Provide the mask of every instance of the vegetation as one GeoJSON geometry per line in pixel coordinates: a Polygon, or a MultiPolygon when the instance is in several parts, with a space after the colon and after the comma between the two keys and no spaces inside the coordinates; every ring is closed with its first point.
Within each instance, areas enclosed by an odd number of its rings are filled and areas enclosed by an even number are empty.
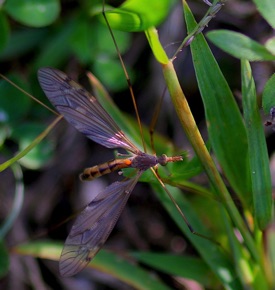
{"type": "MultiPolygon", "coordinates": [[[[145,136],[146,147],[150,148],[149,121],[161,96],[170,95],[169,99],[165,97],[156,130],[163,134],[154,133],[156,154],[178,155],[180,150],[186,150],[184,161],[169,165],[158,172],[197,235],[191,233],[182,217],[162,187],[149,171],[141,177],[142,185],[135,190],[116,230],[89,266],[118,279],[102,281],[93,271],[84,271],[72,279],[85,279],[118,289],[122,289],[121,282],[138,289],[180,289],[184,286],[191,290],[190,280],[194,280],[205,289],[271,289],[275,287],[275,241],[271,176],[269,156],[273,150],[269,144],[272,137],[273,116],[268,116],[271,108],[275,106],[274,77],[271,64],[275,59],[274,38],[271,37],[275,22],[272,0],[248,2],[236,1],[235,6],[229,1],[213,1],[212,7],[201,1],[189,3],[164,0],[160,1],[129,0],[117,8],[105,7],[107,17],[121,52],[125,57],[136,96],[145,136]],[[261,107],[267,116],[269,127],[265,127],[261,115],[261,107]],[[179,15],[184,17],[185,25],[179,20],[179,15]],[[155,194],[148,194],[150,186],[155,194]]],[[[70,225],[58,225],[92,199],[87,193],[86,202],[80,191],[99,192],[102,180],[81,184],[76,177],[83,168],[112,159],[111,149],[104,151],[101,146],[90,143],[58,117],[54,122],[47,126],[55,114],[4,80],[0,85],[1,197],[0,272],[5,288],[12,289],[13,283],[24,283],[38,289],[41,285],[54,288],[72,289],[59,275],[56,264],[46,260],[58,261],[70,225]],[[52,281],[53,276],[60,279],[52,281]],[[25,257],[32,256],[34,261],[25,257]]],[[[1,72],[20,87],[37,98],[44,104],[49,104],[39,87],[36,76],[38,68],[48,66],[59,68],[75,79],[89,69],[112,94],[117,106],[97,81],[94,92],[102,104],[127,135],[141,148],[141,140],[128,91],[127,84],[114,44],[103,16],[101,0],[76,2],[9,0],[0,9],[0,50],[1,72]]],[[[104,186],[120,178],[115,174],[108,177],[104,186]]]]}

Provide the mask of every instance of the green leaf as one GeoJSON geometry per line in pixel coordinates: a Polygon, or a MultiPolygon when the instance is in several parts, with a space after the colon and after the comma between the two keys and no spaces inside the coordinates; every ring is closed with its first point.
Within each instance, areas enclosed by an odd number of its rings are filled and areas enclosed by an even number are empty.
{"type": "MultiPolygon", "coordinates": [[[[29,141],[31,143],[20,152],[17,155],[1,164],[0,165],[0,172],[4,170],[10,166],[14,163],[18,161],[28,153],[40,143],[51,131],[57,123],[58,122],[61,120],[62,116],[59,116],[41,133],[34,139],[29,141]]],[[[19,142],[20,140],[20,134],[19,132],[18,136],[19,142]]],[[[31,132],[30,132],[31,134],[33,133],[31,132]]],[[[36,164],[38,163],[36,162],[35,162],[36,164]]]]}
{"type": "Polygon", "coordinates": [[[271,37],[265,42],[265,46],[274,56],[275,54],[275,36],[271,37]]]}
{"type": "Polygon", "coordinates": [[[21,28],[20,30],[14,31],[13,32],[10,36],[8,42],[3,51],[1,51],[0,56],[0,60],[12,60],[21,56],[26,53],[30,52],[33,49],[42,42],[46,35],[46,29],[37,29],[21,28]]]}
{"type": "Polygon", "coordinates": [[[269,158],[266,145],[262,122],[258,107],[255,85],[252,74],[249,62],[246,60],[242,60],[242,89],[244,117],[248,135],[248,148],[250,164],[250,174],[252,182],[252,189],[254,209],[254,215],[261,230],[265,229],[271,219],[272,201],[272,189],[269,165],[269,158]]]}
{"type": "Polygon", "coordinates": [[[75,21],[66,21],[63,26],[55,27],[51,30],[48,31],[48,35],[44,36],[44,45],[41,49],[41,51],[36,58],[32,68],[35,73],[40,67],[47,66],[58,67],[64,63],[67,59],[71,53],[69,42],[71,34],[74,29],[75,25],[75,21]]]}
{"type": "Polygon", "coordinates": [[[96,32],[98,29],[98,22],[93,22],[92,24],[88,22],[88,19],[82,17],[81,19],[77,19],[74,26],[72,33],[71,32],[70,42],[73,52],[77,55],[81,62],[88,63],[94,60],[97,56],[97,45],[98,41],[95,41],[95,36],[96,32]],[[92,29],[91,30],[91,25],[94,28],[92,29]]]}
{"type": "Polygon", "coordinates": [[[275,60],[275,56],[264,46],[251,39],[243,34],[226,30],[218,30],[207,33],[207,37],[217,46],[229,54],[235,57],[240,59],[244,58],[250,61],[254,61],[275,60]]]}
{"type": "Polygon", "coordinates": [[[169,60],[159,40],[158,33],[157,31],[153,26],[145,31],[147,39],[157,61],[161,63],[162,64],[167,64],[169,60]]]}
{"type": "MultiPolygon", "coordinates": [[[[191,44],[191,50],[197,79],[205,110],[210,141],[216,156],[223,169],[225,174],[233,188],[244,203],[248,205],[250,203],[251,183],[250,176],[248,173],[248,164],[247,137],[241,114],[226,80],[221,71],[202,34],[199,34],[191,44]]],[[[192,31],[196,25],[193,17],[186,10],[186,19],[188,32],[192,31]]]]}
{"type": "Polygon", "coordinates": [[[266,83],[264,89],[262,99],[262,104],[265,114],[269,114],[271,108],[275,107],[275,75],[274,73],[266,83]]]}
{"type": "Polygon", "coordinates": [[[175,255],[159,253],[147,252],[139,252],[130,254],[135,258],[139,260],[138,261],[146,264],[160,271],[170,275],[184,277],[184,278],[194,280],[206,287],[212,289],[216,288],[215,285],[217,286],[218,282],[214,275],[210,270],[208,266],[200,259],[192,257],[175,255]]]}
{"type": "Polygon", "coordinates": [[[1,255],[0,264],[0,278],[4,277],[7,273],[9,269],[9,256],[8,251],[5,245],[3,240],[0,240],[0,257],[1,255]]]}
{"type": "Polygon", "coordinates": [[[114,91],[118,91],[126,87],[127,87],[127,82],[125,79],[125,75],[121,67],[121,63],[116,59],[109,59],[108,57],[104,57],[104,55],[102,55],[98,57],[93,66],[93,71],[104,84],[106,84],[110,90],[114,91]]]}
{"type": "MultiPolygon", "coordinates": [[[[118,91],[127,87],[127,81],[125,80],[125,76],[117,55],[114,44],[107,27],[98,21],[92,21],[89,19],[86,18],[82,19],[77,19],[70,41],[72,49],[81,61],[82,62],[90,65],[91,70],[111,91],[118,91]]],[[[121,53],[125,52],[129,48],[130,40],[130,34],[122,31],[116,31],[114,34],[121,53]]],[[[127,69],[130,76],[131,72],[127,69]]]]}
{"type": "Polygon", "coordinates": [[[17,21],[25,25],[33,27],[41,27],[46,26],[54,22],[58,17],[60,10],[60,5],[58,0],[39,0],[35,1],[23,0],[8,0],[5,4],[4,8],[11,17],[17,21]]]}
{"type": "MultiPolygon", "coordinates": [[[[101,250],[92,261],[88,266],[89,267],[106,273],[126,283],[132,287],[136,289],[145,289],[152,290],[150,289],[166,290],[171,289],[163,284],[156,276],[145,270],[139,266],[127,261],[127,260],[122,257],[106,251],[101,250]]],[[[56,243],[48,241],[42,242],[34,242],[26,244],[20,245],[13,249],[16,253],[24,255],[30,255],[36,257],[58,261],[61,253],[62,246],[60,243],[56,243]]]]}
{"type": "MultiPolygon", "coordinates": [[[[255,283],[256,278],[255,278],[258,274],[258,276],[262,275],[262,271],[258,271],[258,267],[259,267],[256,262],[257,271],[256,269],[254,274],[252,269],[251,269],[254,265],[253,263],[251,266],[251,262],[247,255],[246,249],[241,242],[240,244],[234,231],[230,231],[230,227],[228,231],[227,229],[227,237],[226,237],[231,247],[230,248],[230,254],[234,262],[238,276],[243,286],[242,290],[243,289],[247,287],[245,286],[249,283],[252,289],[257,289],[257,287],[253,288],[251,285],[255,286],[256,282],[255,283]]],[[[263,288],[259,288],[262,289],[266,289],[264,286],[263,288]]],[[[228,226],[227,224],[226,227],[228,226]]]]}
{"type": "Polygon", "coordinates": [[[275,13],[275,9],[274,0],[253,0],[253,1],[262,15],[271,26],[275,29],[275,16],[274,18],[275,13]]]}
{"type": "Polygon", "coordinates": [[[169,12],[172,3],[168,0],[161,0],[163,1],[155,0],[149,0],[151,1],[143,0],[128,0],[122,4],[119,8],[114,9],[110,11],[106,10],[106,16],[112,28],[115,29],[132,32],[137,31],[143,31],[147,29],[152,26],[157,26],[165,19],[169,12]]]}
{"type": "Polygon", "coordinates": [[[0,51],[2,51],[6,45],[8,41],[10,29],[9,30],[9,25],[5,14],[4,14],[2,10],[0,10],[0,51]]]}
{"type": "Polygon", "coordinates": [[[265,233],[266,248],[265,255],[266,260],[268,264],[268,269],[270,269],[272,277],[274,277],[275,275],[275,233],[274,220],[273,222],[268,228],[265,233]]]}
{"type": "MultiPolygon", "coordinates": [[[[70,42],[73,50],[82,62],[87,63],[91,63],[97,60],[99,55],[104,56],[107,58],[115,58],[117,61],[117,53],[112,39],[108,28],[96,19],[92,19],[79,15],[75,20],[74,28],[71,34],[70,42]]],[[[125,32],[119,31],[114,32],[116,41],[122,54],[129,48],[130,40],[130,34],[125,32]]]]}
{"type": "MultiPolygon", "coordinates": [[[[45,140],[45,141],[41,143],[36,145],[31,151],[18,161],[24,166],[31,169],[37,169],[44,165],[47,161],[48,163],[52,157],[54,149],[54,145],[49,140],[45,140]]],[[[12,134],[13,138],[18,141],[19,145],[19,151],[23,150],[32,143],[35,138],[43,131],[45,126],[37,123],[26,123],[17,126],[14,130],[12,134]]]]}
{"type": "Polygon", "coordinates": [[[90,266],[99,270],[103,272],[106,272],[115,277],[126,283],[136,289],[142,289],[147,290],[156,289],[165,290],[172,289],[167,286],[160,280],[159,280],[157,276],[151,274],[151,271],[147,271],[140,266],[134,264],[119,256],[107,251],[101,250],[97,255],[90,265],[90,266]]]}
{"type": "MultiPolygon", "coordinates": [[[[179,228],[185,235],[196,249],[205,262],[227,289],[241,289],[239,280],[235,271],[235,267],[221,245],[214,244],[214,241],[210,241],[205,238],[196,235],[192,233],[185,223],[183,219],[168,196],[159,183],[151,183],[155,193],[166,210],[179,228]],[[223,268],[223,272],[219,270],[223,268]]],[[[209,215],[213,215],[212,218],[217,221],[217,215],[221,222],[224,215],[224,211],[215,200],[205,199],[202,200],[207,202],[207,209],[205,208],[196,207],[184,196],[180,190],[174,187],[168,186],[167,187],[170,193],[188,220],[193,230],[197,233],[219,242],[222,236],[227,235],[224,228],[218,226],[218,235],[215,230],[207,228],[207,223],[212,224],[209,221],[209,215]],[[199,213],[204,213],[203,217],[199,217],[199,213]]],[[[201,205],[204,205],[203,201],[201,205]]]]}
{"type": "MultiPolygon", "coordinates": [[[[20,120],[27,114],[29,110],[31,105],[31,101],[29,97],[28,97],[16,88],[4,80],[0,80],[0,90],[1,94],[0,101],[0,123],[9,123],[16,122],[20,120]],[[16,109],[14,108],[16,104],[16,109]]],[[[29,89],[19,76],[14,75],[9,77],[9,79],[28,92],[29,89]]]]}

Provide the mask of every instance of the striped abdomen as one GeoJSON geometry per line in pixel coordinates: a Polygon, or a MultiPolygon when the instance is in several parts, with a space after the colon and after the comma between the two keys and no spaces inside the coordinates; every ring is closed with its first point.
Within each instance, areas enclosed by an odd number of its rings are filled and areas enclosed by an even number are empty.
{"type": "Polygon", "coordinates": [[[86,168],[80,175],[80,179],[83,181],[90,181],[96,178],[109,173],[125,168],[130,167],[132,162],[130,159],[116,159],[109,161],[102,164],[93,166],[94,167],[86,168]]]}

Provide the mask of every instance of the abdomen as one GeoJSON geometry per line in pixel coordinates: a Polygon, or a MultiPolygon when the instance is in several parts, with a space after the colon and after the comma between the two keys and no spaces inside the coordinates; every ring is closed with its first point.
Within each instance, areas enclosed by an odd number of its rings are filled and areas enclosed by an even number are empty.
{"type": "Polygon", "coordinates": [[[130,167],[132,162],[130,159],[116,159],[88,168],[86,168],[80,175],[80,179],[83,181],[90,181],[103,175],[125,168],[130,167]]]}

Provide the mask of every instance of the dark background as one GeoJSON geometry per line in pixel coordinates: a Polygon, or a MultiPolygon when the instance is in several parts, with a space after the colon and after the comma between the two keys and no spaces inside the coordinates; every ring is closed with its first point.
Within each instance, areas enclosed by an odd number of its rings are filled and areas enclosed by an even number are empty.
{"type": "MultiPolygon", "coordinates": [[[[87,139],[62,120],[49,135],[48,140],[54,150],[50,158],[35,170],[23,167],[26,192],[22,210],[7,237],[7,245],[11,247],[24,241],[46,238],[64,242],[73,220],[61,226],[57,225],[74,214],[91,200],[91,193],[99,191],[118,179],[117,172],[96,180],[91,183],[81,183],[77,175],[86,167],[101,163],[113,158],[113,152],[87,139]]],[[[105,247],[119,253],[132,250],[149,250],[179,253],[194,251],[171,220],[145,183],[139,183],[136,187],[105,247]]],[[[132,80],[141,119],[144,124],[149,126],[157,103],[164,93],[164,101],[156,127],[157,131],[170,138],[180,150],[188,150],[192,157],[192,150],[181,130],[180,126],[167,94],[159,65],[154,59],[145,37],[142,33],[131,34],[129,48],[123,56],[127,66],[131,68],[132,80]]],[[[67,282],[59,278],[57,262],[36,259],[11,254],[10,272],[1,282],[3,289],[77,289],[129,289],[129,287],[109,276],[99,272],[88,270],[88,275],[84,274],[78,279],[73,279],[67,282]],[[27,267],[29,271],[29,278],[24,275],[27,267]]],[[[263,44],[271,32],[270,28],[250,1],[236,1],[227,3],[204,31],[222,28],[240,32],[263,44]]],[[[204,137],[207,139],[203,108],[196,82],[189,49],[185,48],[175,60],[175,65],[180,81],[198,125],[204,137]]],[[[181,5],[177,4],[172,9],[167,19],[159,28],[160,39],[170,57],[185,36],[185,31],[181,5]]],[[[8,76],[15,73],[21,75],[26,82],[32,80],[29,87],[32,93],[37,93],[45,101],[35,82],[35,77],[30,66],[37,52],[35,48],[10,59],[1,59],[1,73],[8,76]]],[[[209,44],[238,102],[240,98],[240,64],[238,60],[209,44]]],[[[0,218],[4,219],[10,209],[13,198],[14,178],[10,170],[1,173],[0,192],[0,218]]],[[[80,63],[76,56],[71,56],[59,68],[86,85],[85,72],[91,66],[80,63]]],[[[262,62],[251,64],[259,97],[266,81],[274,69],[270,64],[262,62]]],[[[117,106],[126,114],[135,115],[127,86],[114,92],[106,85],[117,106]]],[[[53,114],[43,111],[37,111],[37,105],[33,105],[32,111],[21,120],[23,124],[34,119],[43,124],[48,124],[53,118],[53,114]]],[[[208,8],[202,1],[190,1],[190,6],[198,22],[203,17],[208,8]]],[[[11,138],[6,138],[2,148],[8,148],[9,154],[4,154],[8,150],[2,150],[1,161],[5,160],[18,150],[18,144],[11,138]]],[[[68,17],[75,10],[79,9],[79,3],[75,1],[62,1],[61,19],[68,17]]],[[[274,149],[274,135],[271,128],[267,128],[267,142],[270,156],[274,149]]],[[[182,285],[176,283],[172,278],[160,273],[160,277],[172,287],[182,289],[182,285]]],[[[10,18],[12,33],[23,27],[10,18]]],[[[14,102],[14,110],[21,105],[14,102]]],[[[205,182],[202,175],[201,182],[205,182]]]]}

